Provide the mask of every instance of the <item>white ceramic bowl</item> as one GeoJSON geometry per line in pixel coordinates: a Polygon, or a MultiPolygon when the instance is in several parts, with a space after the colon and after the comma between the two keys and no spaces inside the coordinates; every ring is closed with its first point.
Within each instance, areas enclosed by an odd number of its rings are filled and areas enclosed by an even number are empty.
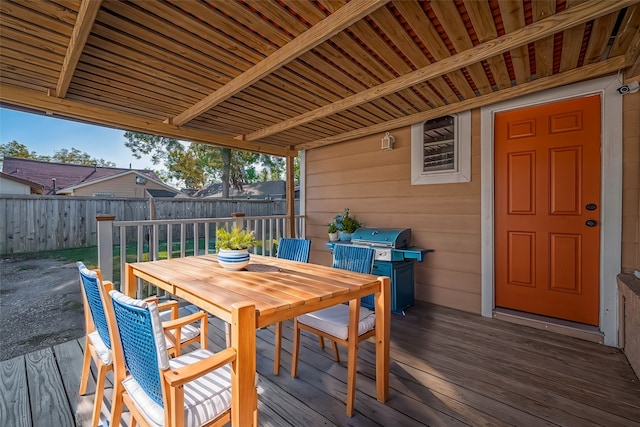
{"type": "Polygon", "coordinates": [[[218,253],[218,261],[225,269],[233,271],[238,271],[243,269],[249,264],[249,260],[250,256],[247,249],[241,250],[229,250],[221,249],[218,253]]]}

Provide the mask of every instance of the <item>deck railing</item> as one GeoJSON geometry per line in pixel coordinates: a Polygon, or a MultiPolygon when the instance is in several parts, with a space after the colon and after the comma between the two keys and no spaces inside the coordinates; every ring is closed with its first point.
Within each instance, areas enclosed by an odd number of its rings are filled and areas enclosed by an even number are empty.
{"type": "MultiPolygon", "coordinates": [[[[146,261],[215,253],[216,231],[220,226],[230,230],[234,225],[254,232],[260,243],[257,247],[251,248],[250,252],[268,256],[275,256],[278,239],[282,237],[304,237],[304,216],[294,216],[295,236],[289,236],[289,225],[290,217],[285,215],[246,217],[241,214],[236,214],[231,217],[164,220],[116,221],[112,215],[98,215],[98,263],[105,280],[113,280],[117,285],[125,282],[125,263],[146,261]]],[[[138,297],[153,293],[152,289],[143,288],[142,284],[138,282],[138,297]]]]}

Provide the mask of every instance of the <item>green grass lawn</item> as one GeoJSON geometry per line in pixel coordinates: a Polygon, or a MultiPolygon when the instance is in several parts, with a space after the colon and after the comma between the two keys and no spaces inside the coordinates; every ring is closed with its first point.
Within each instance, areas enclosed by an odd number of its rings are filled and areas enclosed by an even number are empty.
{"type": "MultiPolygon", "coordinates": [[[[5,256],[16,259],[56,259],[64,261],[73,262],[81,261],[89,268],[97,268],[98,264],[98,253],[97,246],[80,248],[64,249],[31,253],[13,254],[5,256]]],[[[113,247],[113,264],[114,268],[113,275],[114,282],[117,286],[120,281],[120,246],[118,245],[113,247]]],[[[137,254],[138,250],[137,245],[134,243],[126,246],[126,262],[134,262],[138,261],[137,254]]],[[[167,259],[168,255],[167,242],[162,240],[159,245],[158,259],[167,259]]],[[[193,239],[186,239],[185,244],[185,255],[190,256],[194,255],[194,243],[193,239]]],[[[171,254],[172,258],[181,258],[180,242],[173,242],[171,254]]],[[[142,254],[141,261],[149,261],[150,257],[148,245],[144,244],[142,250],[142,254]]],[[[204,254],[205,243],[204,238],[200,238],[198,242],[198,255],[204,254]]],[[[209,241],[209,253],[215,253],[215,242],[209,241]]],[[[262,247],[256,247],[256,253],[260,255],[262,247]]]]}

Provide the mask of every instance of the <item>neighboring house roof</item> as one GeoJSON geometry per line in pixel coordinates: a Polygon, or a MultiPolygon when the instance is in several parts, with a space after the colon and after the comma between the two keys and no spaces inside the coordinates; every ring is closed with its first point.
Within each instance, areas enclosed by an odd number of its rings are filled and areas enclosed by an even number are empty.
{"type": "Polygon", "coordinates": [[[15,176],[2,172],[0,172],[0,178],[5,179],[29,186],[31,190],[31,194],[43,194],[43,186],[39,184],[32,181],[15,176]]]}
{"type": "Polygon", "coordinates": [[[151,189],[146,189],[147,193],[153,198],[162,198],[166,197],[170,198],[175,197],[175,196],[180,193],[176,190],[176,191],[171,190],[151,189]]]}
{"type": "MultiPolygon", "coordinates": [[[[229,195],[231,197],[262,198],[273,198],[277,199],[281,198],[285,198],[286,192],[286,181],[282,180],[272,181],[260,182],[248,184],[244,184],[242,190],[238,190],[234,188],[230,188],[229,195]]],[[[195,197],[222,197],[222,183],[214,183],[192,195],[195,197]]]]}
{"type": "MultiPolygon", "coordinates": [[[[60,189],[56,191],[56,194],[73,194],[74,190],[87,186],[97,184],[109,180],[121,177],[127,175],[134,175],[142,177],[146,179],[164,187],[168,190],[177,192],[179,191],[162,182],[158,179],[153,178],[147,174],[144,174],[137,170],[126,170],[122,172],[86,181],[79,184],[60,189]]],[[[154,172],[152,176],[156,176],[154,172]]]]}
{"type": "Polygon", "coordinates": [[[134,169],[100,167],[55,163],[19,158],[9,157],[5,156],[3,162],[3,172],[12,176],[32,181],[44,187],[43,194],[56,194],[58,190],[76,186],[83,183],[132,171],[159,182],[159,179],[153,171],[134,169]],[[54,187],[53,179],[55,179],[55,190],[54,187]]]}

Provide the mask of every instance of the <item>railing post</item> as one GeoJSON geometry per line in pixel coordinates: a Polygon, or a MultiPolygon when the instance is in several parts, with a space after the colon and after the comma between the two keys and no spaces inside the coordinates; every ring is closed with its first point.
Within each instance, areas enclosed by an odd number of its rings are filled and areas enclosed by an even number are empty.
{"type": "Polygon", "coordinates": [[[244,222],[245,213],[239,212],[232,212],[231,215],[232,218],[235,218],[235,226],[241,229],[243,228],[244,222]]]}
{"type": "Polygon", "coordinates": [[[101,271],[104,280],[113,281],[113,223],[115,219],[115,215],[100,214],[96,215],[98,239],[98,267],[101,271]]]}

